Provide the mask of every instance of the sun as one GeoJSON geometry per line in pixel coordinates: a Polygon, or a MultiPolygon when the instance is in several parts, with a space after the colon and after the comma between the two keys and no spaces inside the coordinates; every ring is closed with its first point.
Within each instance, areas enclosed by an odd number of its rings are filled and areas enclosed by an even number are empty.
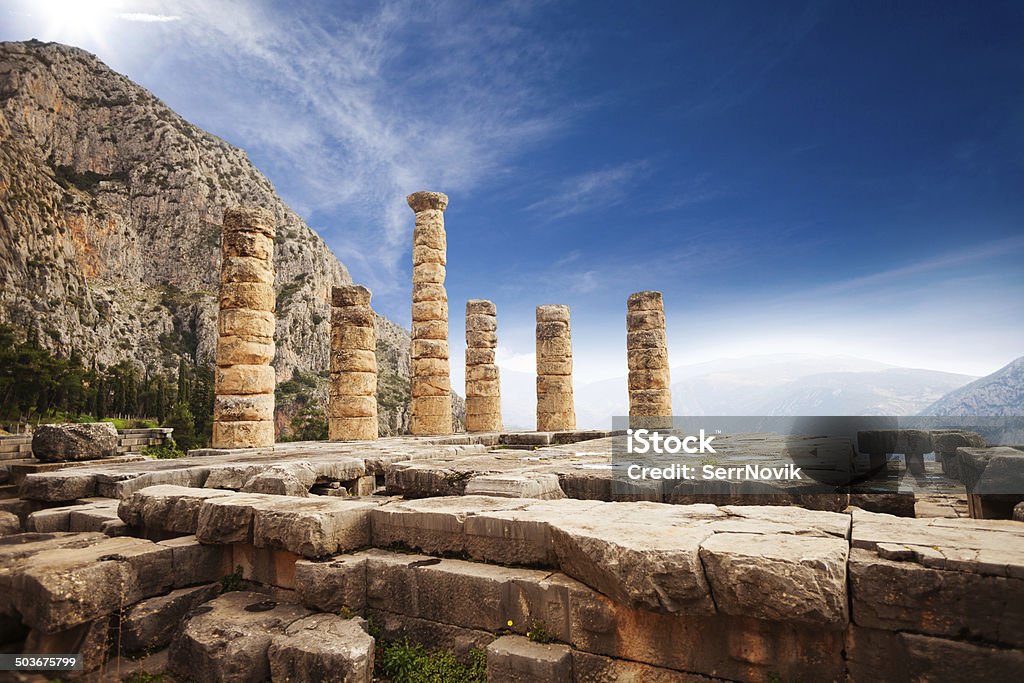
{"type": "Polygon", "coordinates": [[[36,0],[29,4],[31,14],[36,16],[40,19],[45,31],[45,38],[64,42],[79,43],[85,41],[101,43],[118,11],[123,4],[117,0],[36,0]]]}

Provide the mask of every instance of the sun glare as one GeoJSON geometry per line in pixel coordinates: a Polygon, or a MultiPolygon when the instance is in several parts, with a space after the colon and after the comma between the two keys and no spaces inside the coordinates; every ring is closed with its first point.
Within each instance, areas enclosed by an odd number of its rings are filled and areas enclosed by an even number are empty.
{"type": "Polygon", "coordinates": [[[105,32],[122,3],[112,0],[36,0],[30,4],[30,12],[42,18],[46,33],[45,38],[65,42],[74,42],[89,40],[95,43],[103,42],[105,32]]]}

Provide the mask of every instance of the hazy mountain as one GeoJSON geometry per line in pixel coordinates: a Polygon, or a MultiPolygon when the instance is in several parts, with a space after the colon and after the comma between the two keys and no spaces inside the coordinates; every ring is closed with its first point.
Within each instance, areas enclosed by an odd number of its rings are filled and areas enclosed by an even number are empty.
{"type": "MultiPolygon", "coordinates": [[[[778,354],[737,359],[724,359],[673,368],[673,408],[677,415],[915,415],[923,408],[948,392],[971,381],[971,376],[927,370],[902,368],[854,357],[778,354]]],[[[589,383],[577,381],[575,388],[577,423],[580,428],[609,428],[611,416],[628,414],[626,376],[589,383]]],[[[503,414],[506,424],[533,427],[535,398],[533,374],[502,371],[503,414]]]]}
{"type": "Polygon", "coordinates": [[[1024,357],[1020,357],[997,371],[950,392],[921,411],[920,415],[953,416],[975,415],[980,416],[1024,416],[1024,357]]]}

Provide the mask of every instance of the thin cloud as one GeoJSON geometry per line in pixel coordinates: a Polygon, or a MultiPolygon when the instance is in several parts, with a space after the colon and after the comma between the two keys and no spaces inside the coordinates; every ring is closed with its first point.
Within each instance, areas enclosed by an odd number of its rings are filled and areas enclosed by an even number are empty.
{"type": "Polygon", "coordinates": [[[569,178],[561,184],[557,192],[528,206],[527,210],[546,214],[549,219],[556,219],[610,207],[621,203],[626,197],[629,189],[648,169],[649,163],[642,160],[624,163],[614,167],[589,172],[569,178]]]}
{"type": "Polygon", "coordinates": [[[175,15],[170,15],[146,13],[121,13],[114,16],[119,19],[130,22],[153,23],[163,23],[180,21],[182,17],[175,15]]]}

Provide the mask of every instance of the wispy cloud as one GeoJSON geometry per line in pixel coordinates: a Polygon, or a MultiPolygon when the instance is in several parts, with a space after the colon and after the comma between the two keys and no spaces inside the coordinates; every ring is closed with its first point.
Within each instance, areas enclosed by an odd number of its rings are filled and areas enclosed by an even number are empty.
{"type": "Polygon", "coordinates": [[[532,6],[527,2],[498,7],[388,2],[368,11],[357,7],[352,18],[316,15],[290,7],[283,11],[263,4],[186,1],[167,6],[183,17],[182,31],[197,60],[210,61],[210,84],[232,94],[204,113],[219,126],[260,147],[292,176],[279,188],[300,211],[343,216],[344,225],[327,227],[325,238],[343,260],[376,264],[360,273],[379,294],[386,295],[408,279],[402,278],[413,218],[403,199],[417,189],[439,189],[454,195],[501,176],[516,157],[560,127],[571,113],[560,109],[552,97],[541,97],[553,67],[564,58],[562,47],[542,42],[529,28],[532,6]]]}
{"type": "Polygon", "coordinates": [[[619,204],[628,196],[628,190],[649,170],[649,162],[642,160],[628,162],[615,166],[585,173],[569,178],[561,183],[557,191],[553,194],[529,205],[527,210],[545,214],[550,219],[555,219],[605,208],[619,204]]]}
{"type": "Polygon", "coordinates": [[[172,15],[145,13],[120,13],[114,16],[118,19],[131,22],[152,23],[162,23],[180,21],[181,17],[177,15],[172,15]]]}

